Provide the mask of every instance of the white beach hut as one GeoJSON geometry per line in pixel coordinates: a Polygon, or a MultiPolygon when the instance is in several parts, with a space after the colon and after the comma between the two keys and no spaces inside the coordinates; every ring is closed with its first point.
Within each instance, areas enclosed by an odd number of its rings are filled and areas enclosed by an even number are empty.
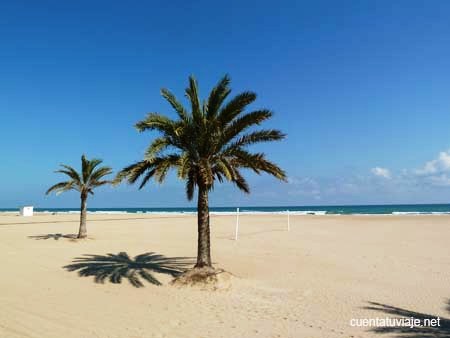
{"type": "Polygon", "coordinates": [[[22,206],[20,209],[20,215],[26,217],[34,216],[33,215],[33,206],[22,206]]]}

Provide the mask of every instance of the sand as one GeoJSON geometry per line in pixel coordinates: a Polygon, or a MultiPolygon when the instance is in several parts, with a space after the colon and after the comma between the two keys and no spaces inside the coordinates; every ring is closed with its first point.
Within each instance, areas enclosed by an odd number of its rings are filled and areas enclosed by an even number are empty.
{"type": "MultiPolygon", "coordinates": [[[[78,215],[38,215],[30,218],[4,214],[0,216],[0,247],[1,261],[0,294],[0,337],[86,338],[207,337],[404,337],[398,329],[374,331],[367,327],[351,327],[351,318],[384,318],[388,316],[411,316],[432,315],[441,317],[441,328],[403,329],[408,337],[448,337],[450,333],[448,301],[450,294],[450,216],[291,216],[291,231],[286,231],[286,216],[241,216],[241,233],[238,241],[233,240],[234,216],[212,216],[212,255],[216,265],[234,274],[227,288],[217,291],[209,291],[171,286],[172,276],[165,274],[152,274],[163,286],[154,285],[136,275],[143,287],[134,287],[125,276],[118,284],[110,283],[108,272],[103,283],[96,283],[93,277],[80,277],[76,271],[67,271],[64,267],[86,254],[100,255],[125,253],[130,257],[150,252],[170,257],[194,257],[196,252],[196,218],[192,216],[123,215],[88,215],[89,240],[77,241],[56,234],[69,235],[77,232],[78,215]]],[[[139,270],[142,266],[132,264],[127,266],[139,270]]]]}

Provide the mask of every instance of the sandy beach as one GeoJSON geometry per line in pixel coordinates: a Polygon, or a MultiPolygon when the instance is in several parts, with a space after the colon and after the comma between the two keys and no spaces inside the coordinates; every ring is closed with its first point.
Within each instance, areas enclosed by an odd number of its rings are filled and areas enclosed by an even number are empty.
{"type": "Polygon", "coordinates": [[[168,284],[173,277],[155,272],[154,277],[164,285],[156,286],[141,278],[142,287],[134,287],[126,277],[114,285],[107,277],[103,283],[96,283],[93,277],[80,277],[76,271],[69,271],[63,267],[73,263],[76,258],[88,254],[102,256],[124,252],[131,258],[149,252],[171,257],[186,257],[185,262],[196,255],[196,216],[120,215],[88,215],[89,240],[74,241],[63,236],[77,233],[78,215],[39,215],[29,218],[4,213],[0,218],[0,251],[2,258],[2,276],[0,280],[0,337],[10,338],[23,337],[125,338],[162,337],[357,337],[401,337],[399,329],[373,331],[367,327],[352,327],[350,319],[395,316],[441,316],[441,326],[437,328],[401,329],[412,337],[443,337],[450,334],[448,305],[450,273],[448,241],[450,237],[450,216],[291,216],[291,231],[286,231],[286,219],[284,215],[242,216],[239,240],[233,241],[234,216],[211,216],[213,261],[234,275],[227,290],[209,291],[175,287],[168,284]]]}

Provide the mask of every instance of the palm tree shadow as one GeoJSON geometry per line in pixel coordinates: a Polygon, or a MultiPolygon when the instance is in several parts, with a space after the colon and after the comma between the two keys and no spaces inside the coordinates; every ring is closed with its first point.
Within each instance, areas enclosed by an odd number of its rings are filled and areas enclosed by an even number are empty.
{"type": "MultiPolygon", "coordinates": [[[[394,326],[376,327],[370,330],[373,332],[381,334],[396,334],[397,337],[406,338],[450,338],[450,319],[440,317],[439,326],[420,326],[413,327],[405,326],[394,326]]],[[[364,309],[382,312],[386,314],[395,315],[400,317],[420,319],[422,325],[423,325],[425,319],[436,319],[438,316],[422,313],[412,311],[384,304],[373,302],[369,302],[370,306],[363,307],[364,309]]],[[[450,312],[450,299],[447,304],[446,310],[450,312]]]]}
{"type": "Polygon", "coordinates": [[[175,277],[186,271],[188,267],[192,266],[195,262],[192,258],[182,257],[167,257],[151,252],[138,255],[132,258],[126,252],[121,252],[117,254],[97,255],[86,255],[76,258],[73,263],[64,267],[67,271],[78,271],[79,276],[84,277],[93,276],[96,283],[103,283],[107,280],[112,283],[117,284],[121,283],[122,279],[127,279],[134,287],[139,288],[144,286],[143,280],[155,285],[161,285],[161,283],[154,277],[152,273],[157,273],[166,274],[175,277]]]}
{"type": "Polygon", "coordinates": [[[77,235],[73,234],[66,234],[64,235],[60,233],[55,233],[53,234],[48,234],[40,235],[28,236],[28,238],[38,240],[46,240],[51,239],[58,240],[62,238],[66,238],[68,239],[75,240],[77,239],[77,235]]]}

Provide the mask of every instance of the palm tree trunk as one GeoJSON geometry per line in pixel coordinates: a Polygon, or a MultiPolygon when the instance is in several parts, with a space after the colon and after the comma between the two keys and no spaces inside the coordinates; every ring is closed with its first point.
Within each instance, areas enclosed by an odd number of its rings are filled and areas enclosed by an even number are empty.
{"type": "Polygon", "coordinates": [[[210,249],[210,234],[209,213],[208,194],[208,190],[207,185],[199,184],[198,201],[198,245],[197,262],[194,268],[212,267],[210,249]]]}
{"type": "Polygon", "coordinates": [[[81,193],[81,199],[80,218],[80,224],[78,236],[77,238],[86,238],[87,236],[86,220],[87,202],[87,194],[85,193],[81,193]]]}

